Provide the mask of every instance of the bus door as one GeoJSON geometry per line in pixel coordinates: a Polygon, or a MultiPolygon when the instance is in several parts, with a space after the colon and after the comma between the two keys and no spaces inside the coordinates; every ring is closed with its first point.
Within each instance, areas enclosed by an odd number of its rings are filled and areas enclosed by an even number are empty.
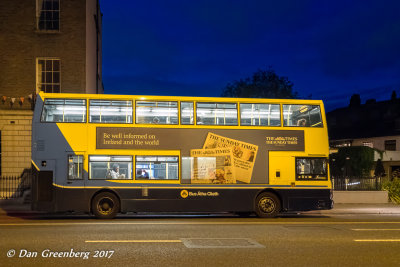
{"type": "Polygon", "coordinates": [[[39,201],[41,205],[45,205],[44,202],[48,204],[53,201],[53,186],[56,168],[56,160],[52,159],[47,159],[40,162],[40,170],[38,174],[37,181],[33,184],[36,184],[32,187],[36,190],[34,201],[39,201]]]}

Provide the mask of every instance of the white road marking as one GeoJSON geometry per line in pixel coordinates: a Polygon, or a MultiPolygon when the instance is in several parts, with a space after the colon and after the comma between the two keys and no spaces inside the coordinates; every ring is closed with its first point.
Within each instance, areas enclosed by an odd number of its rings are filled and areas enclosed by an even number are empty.
{"type": "Polygon", "coordinates": [[[360,239],[358,240],[353,240],[356,242],[400,242],[400,239],[360,239]]]}
{"type": "Polygon", "coordinates": [[[400,231],[400,229],[352,229],[350,230],[357,231],[400,231]]]}
{"type": "Polygon", "coordinates": [[[86,240],[85,243],[182,243],[182,241],[180,240],[86,240]]]}

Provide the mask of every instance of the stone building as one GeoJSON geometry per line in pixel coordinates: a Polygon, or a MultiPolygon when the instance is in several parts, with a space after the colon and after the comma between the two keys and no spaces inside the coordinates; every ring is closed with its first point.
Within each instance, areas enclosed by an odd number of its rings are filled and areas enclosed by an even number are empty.
{"type": "Polygon", "coordinates": [[[103,93],[102,75],[101,64],[102,16],[98,0],[0,0],[0,134],[0,152],[1,162],[0,175],[11,175],[18,176],[26,169],[30,169],[31,155],[31,118],[36,94],[40,91],[59,93],[103,93]]]}

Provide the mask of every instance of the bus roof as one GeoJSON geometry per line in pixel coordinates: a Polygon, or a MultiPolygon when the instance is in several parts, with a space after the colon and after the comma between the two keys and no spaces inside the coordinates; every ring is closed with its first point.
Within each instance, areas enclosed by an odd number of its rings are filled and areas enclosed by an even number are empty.
{"type": "Polygon", "coordinates": [[[236,102],[259,103],[277,103],[300,104],[323,104],[323,100],[296,99],[283,99],[249,98],[240,98],[218,97],[207,97],[185,96],[171,96],[149,95],[125,95],[103,94],[92,94],[70,93],[46,93],[42,91],[39,94],[42,99],[49,98],[64,98],[83,99],[81,98],[90,99],[111,99],[128,100],[132,99],[139,100],[180,101],[190,101],[213,102],[236,102]]]}

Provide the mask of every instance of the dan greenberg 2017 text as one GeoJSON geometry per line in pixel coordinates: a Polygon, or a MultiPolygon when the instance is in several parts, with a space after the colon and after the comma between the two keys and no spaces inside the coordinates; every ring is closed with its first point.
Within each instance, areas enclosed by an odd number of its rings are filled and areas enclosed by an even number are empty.
{"type": "Polygon", "coordinates": [[[20,249],[19,251],[11,250],[7,253],[7,257],[13,257],[15,256],[19,258],[35,258],[39,257],[46,258],[76,258],[89,259],[89,257],[96,258],[111,258],[115,252],[112,250],[103,251],[101,250],[96,250],[92,252],[88,251],[76,251],[72,248],[68,251],[53,251],[49,249],[45,249],[40,252],[35,251],[31,251],[24,249],[20,249]]]}

